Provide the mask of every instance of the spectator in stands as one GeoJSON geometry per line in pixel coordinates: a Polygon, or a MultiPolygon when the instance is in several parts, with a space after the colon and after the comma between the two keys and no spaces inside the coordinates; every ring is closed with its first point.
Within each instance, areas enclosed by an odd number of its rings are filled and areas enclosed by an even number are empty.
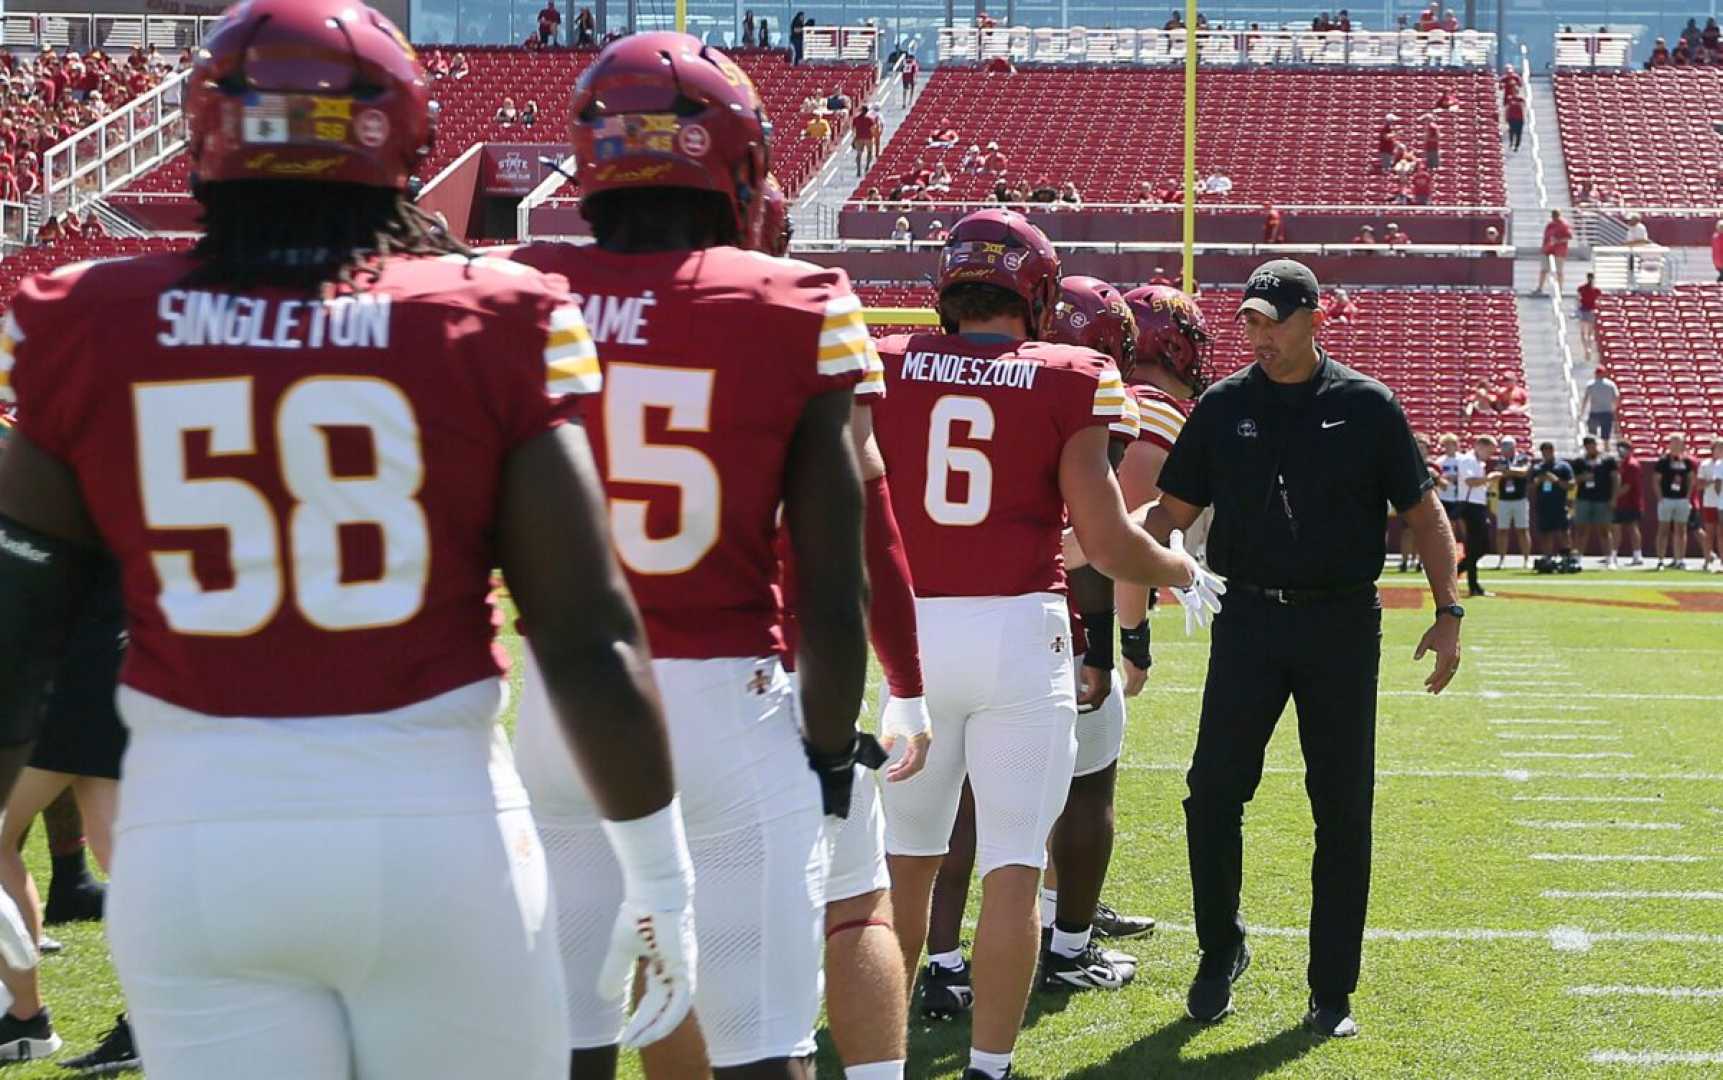
{"type": "Polygon", "coordinates": [[[1670,55],[1670,62],[1672,66],[1686,66],[1692,61],[1692,50],[1688,43],[1685,39],[1679,39],[1670,55]]]}
{"type": "Polygon", "coordinates": [[[1516,94],[1507,101],[1504,111],[1508,134],[1508,146],[1511,152],[1516,152],[1520,149],[1525,124],[1526,112],[1524,99],[1516,94]]]}
{"type": "Polygon", "coordinates": [[[1441,22],[1441,29],[1450,34],[1457,33],[1461,28],[1459,20],[1455,12],[1452,8],[1448,8],[1441,22]]]}
{"type": "Polygon", "coordinates": [[[1185,25],[1182,19],[1182,15],[1178,11],[1174,11],[1163,25],[1162,30],[1167,32],[1185,29],[1185,25]]]}
{"type": "Polygon", "coordinates": [[[1213,173],[1202,178],[1197,185],[1197,194],[1224,196],[1230,194],[1234,187],[1234,183],[1230,177],[1222,173],[1213,173]]]}
{"type": "MultiPolygon", "coordinates": [[[[847,115],[851,108],[852,102],[848,95],[844,93],[841,87],[835,87],[825,99],[825,104],[829,112],[839,116],[847,115]]],[[[954,146],[956,140],[952,139],[954,146]]]]}
{"type": "Polygon", "coordinates": [[[1645,68],[1650,69],[1669,65],[1671,61],[1670,51],[1664,38],[1658,37],[1648,58],[1645,63],[1645,68]]]}
{"type": "Polygon", "coordinates": [[[1015,68],[1008,57],[1002,55],[992,57],[984,65],[983,70],[986,75],[1009,75],[1015,73],[1015,68]]]}
{"type": "Polygon", "coordinates": [[[1708,19],[1707,23],[1701,35],[1701,43],[1708,52],[1716,53],[1723,45],[1723,29],[1720,29],[1717,19],[1713,17],[1708,19]]]}
{"type": "Polygon", "coordinates": [[[1434,174],[1421,164],[1413,172],[1410,183],[1409,201],[1415,205],[1428,205],[1432,202],[1435,182],[1434,174]]]}
{"type": "Polygon", "coordinates": [[[76,214],[68,213],[62,220],[62,228],[65,238],[71,240],[82,239],[84,235],[82,224],[76,214]]]}
{"type": "Polygon", "coordinates": [[[576,16],[574,27],[574,38],[573,45],[577,48],[591,48],[596,46],[596,20],[590,7],[583,7],[576,16]]]}
{"type": "Polygon", "coordinates": [[[1700,466],[1699,479],[1701,492],[1702,524],[1709,531],[1710,545],[1704,548],[1704,570],[1712,570],[1715,558],[1717,572],[1723,573],[1723,519],[1723,467],[1723,436],[1713,435],[1710,444],[1710,458],[1700,466]]]}
{"type": "Polygon", "coordinates": [[[985,157],[979,145],[971,143],[959,162],[959,171],[965,174],[979,173],[985,169],[985,157]]]}
{"type": "MultiPolygon", "coordinates": [[[[1582,345],[1588,358],[1597,351],[1596,323],[1597,303],[1603,291],[1595,285],[1595,273],[1587,273],[1585,281],[1577,290],[1578,301],[1577,314],[1580,327],[1582,345]]],[[[1610,439],[1610,434],[1606,431],[1602,437],[1606,440],[1610,439]]]]}
{"type": "Polygon", "coordinates": [[[521,110],[519,118],[520,124],[524,127],[531,127],[535,125],[539,117],[540,109],[536,100],[529,99],[521,110]]]}
{"type": "Polygon", "coordinates": [[[1287,242],[1283,213],[1272,203],[1264,203],[1264,219],[1261,242],[1265,244],[1283,244],[1287,242]]]}
{"type": "Polygon", "coordinates": [[[878,186],[870,186],[862,201],[864,209],[882,209],[886,201],[878,186]]]}
{"type": "Polygon", "coordinates": [[[763,16],[759,21],[759,47],[762,49],[771,49],[771,36],[769,19],[763,16]]]}
{"type": "Polygon", "coordinates": [[[1312,32],[1321,33],[1326,33],[1334,27],[1327,11],[1324,11],[1312,19],[1311,28],[1312,32]]]}
{"type": "Polygon", "coordinates": [[[1321,307],[1325,314],[1325,324],[1341,325],[1350,323],[1359,310],[1357,302],[1351,298],[1345,288],[1334,288],[1321,303],[1321,307]]]}
{"type": "Polygon", "coordinates": [[[1420,13],[1416,27],[1417,31],[1421,33],[1427,33],[1439,28],[1439,23],[1434,8],[1426,8],[1420,13]]]}
{"type": "Polygon", "coordinates": [[[538,36],[542,47],[556,44],[560,32],[562,17],[555,4],[555,0],[546,0],[546,6],[539,11],[537,18],[538,36]]]}
{"type": "Polygon", "coordinates": [[[915,92],[919,66],[914,54],[905,57],[900,77],[901,101],[902,106],[907,108],[912,102],[915,92]]]}
{"type": "Polygon", "coordinates": [[[804,30],[808,20],[806,13],[798,10],[792,18],[789,31],[789,36],[792,64],[800,65],[803,55],[804,30]]]}
{"type": "Polygon", "coordinates": [[[949,239],[949,230],[944,227],[942,221],[934,218],[930,223],[927,240],[942,243],[949,239]]]}
{"type": "Polygon", "coordinates": [[[1534,295],[1544,294],[1553,263],[1557,293],[1561,294],[1565,290],[1564,267],[1574,232],[1559,209],[1552,209],[1542,235],[1540,273],[1534,295]]]}
{"type": "Polygon", "coordinates": [[[506,127],[515,123],[520,119],[520,114],[512,97],[505,97],[493,117],[494,122],[506,127]]]}
{"type": "Polygon", "coordinates": [[[1495,406],[1495,394],[1487,379],[1480,379],[1471,392],[1471,396],[1463,409],[1468,418],[1479,410],[1498,411],[1495,406]]]}
{"type": "Polygon", "coordinates": [[[1570,551],[1568,493],[1573,489],[1574,479],[1572,465],[1557,458],[1553,442],[1543,441],[1539,447],[1541,459],[1532,466],[1530,479],[1534,493],[1535,521],[1540,544],[1548,556],[1565,555],[1570,551]]]}
{"type": "Polygon", "coordinates": [[[870,106],[863,105],[857,112],[852,122],[853,146],[857,178],[863,177],[876,158],[874,138],[878,122],[870,106]]]}
{"type": "Polygon", "coordinates": [[[950,192],[953,180],[952,175],[942,160],[935,163],[931,176],[923,189],[929,192],[950,192]]]}
{"type": "Polygon", "coordinates": [[[1394,151],[1399,142],[1394,125],[1397,118],[1390,112],[1378,132],[1379,169],[1385,172],[1390,170],[1394,162],[1394,151]]]}
{"type": "Polygon", "coordinates": [[[1378,243],[1373,226],[1366,224],[1361,226],[1359,230],[1352,239],[1351,243],[1357,245],[1372,245],[1378,243]]]}
{"type": "Polygon", "coordinates": [[[1062,208],[1071,209],[1081,209],[1083,204],[1082,197],[1074,182],[1068,180],[1061,186],[1058,196],[1058,202],[1062,208]]]}
{"type": "Polygon", "coordinates": [[[1530,568],[1532,550],[1529,503],[1527,498],[1532,461],[1529,456],[1519,451],[1514,437],[1506,434],[1500,441],[1498,455],[1488,466],[1489,475],[1495,478],[1498,488],[1495,542],[1498,570],[1504,567],[1507,543],[1511,533],[1517,532],[1524,567],[1530,568]]]}
{"type": "Polygon", "coordinates": [[[1723,284],[1723,218],[1716,223],[1710,244],[1713,264],[1718,274],[1717,281],[1723,284]]]}
{"type": "Polygon", "coordinates": [[[426,63],[427,72],[434,81],[441,80],[448,77],[450,70],[449,60],[445,54],[439,50],[431,53],[426,63]]]}
{"type": "Polygon", "coordinates": [[[1427,121],[1424,137],[1425,166],[1433,171],[1441,167],[1441,134],[1434,120],[1427,121]]]}
{"type": "Polygon", "coordinates": [[[1059,191],[1051,179],[1044,177],[1027,193],[1028,202],[1040,204],[1051,204],[1058,200],[1059,191]]]}
{"type": "Polygon", "coordinates": [[[1666,452],[1652,467],[1658,478],[1659,492],[1655,570],[1664,568],[1664,552],[1669,551],[1672,569],[1684,570],[1692,495],[1696,489],[1698,463],[1686,454],[1684,435],[1671,433],[1666,442],[1666,452]]]}
{"type": "Polygon", "coordinates": [[[998,142],[990,141],[987,145],[987,155],[985,159],[985,171],[990,174],[1003,175],[1007,168],[1009,159],[999,147],[998,142]]]}
{"type": "Polygon", "coordinates": [[[814,113],[807,122],[803,132],[804,137],[823,145],[830,138],[832,131],[831,126],[823,110],[814,113]]]}
{"type": "Polygon", "coordinates": [[[1397,223],[1389,222],[1386,226],[1383,242],[1391,246],[1409,246],[1411,242],[1409,235],[1403,231],[1397,223]]]}
{"type": "Polygon", "coordinates": [[[450,63],[449,77],[455,80],[463,80],[471,74],[471,67],[465,52],[457,52],[450,63]]]}
{"type": "Polygon", "coordinates": [[[913,248],[915,237],[913,229],[907,216],[899,216],[896,220],[890,237],[891,241],[904,243],[908,247],[913,248]]]}
{"type": "MultiPolygon", "coordinates": [[[[1485,231],[1485,244],[1492,248],[1500,246],[1501,242],[1501,235],[1499,227],[1494,226],[1488,226],[1485,231]]],[[[1485,255],[1489,257],[1495,257],[1498,253],[1494,251],[1486,251],[1485,255]]]]}
{"type": "Polygon", "coordinates": [[[946,149],[955,148],[959,141],[959,133],[949,120],[942,120],[933,133],[929,136],[927,145],[931,148],[937,148],[946,149]]]}
{"type": "Polygon", "coordinates": [[[752,10],[748,9],[745,13],[742,24],[742,47],[753,49],[757,43],[755,20],[752,10]]]}
{"type": "Polygon", "coordinates": [[[1150,285],[1156,285],[1170,287],[1174,287],[1175,283],[1168,275],[1164,268],[1160,267],[1156,267],[1148,283],[1150,285]]]}
{"type": "Polygon", "coordinates": [[[1589,176],[1581,176],[1576,179],[1574,198],[1575,203],[1582,206],[1591,204],[1597,201],[1598,189],[1596,181],[1589,176]]]}
{"type": "Polygon", "coordinates": [[[1341,9],[1334,24],[1333,29],[1343,33],[1350,33],[1352,30],[1352,24],[1348,9],[1341,9]]]}

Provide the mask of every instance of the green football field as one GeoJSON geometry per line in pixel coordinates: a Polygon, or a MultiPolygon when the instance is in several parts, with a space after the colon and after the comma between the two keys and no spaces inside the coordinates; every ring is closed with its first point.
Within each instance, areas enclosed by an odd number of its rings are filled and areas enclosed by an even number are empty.
{"type": "MultiPolygon", "coordinates": [[[[1723,1077],[1723,577],[1614,571],[1555,578],[1512,573],[1487,575],[1498,596],[1470,603],[1462,673],[1438,700],[1420,692],[1428,664],[1409,656],[1430,615],[1420,579],[1389,573],[1379,734],[1374,880],[1363,983],[1354,1004],[1364,1034],[1353,1042],[1321,1044],[1301,1033],[1312,833],[1294,724],[1282,723],[1259,795],[1247,812],[1245,909],[1256,959],[1237,991],[1238,1015],[1207,1029],[1182,1019],[1183,992],[1196,962],[1183,838],[1182,777],[1194,739],[1207,649],[1163,610],[1155,625],[1157,662],[1146,694],[1133,703],[1119,789],[1119,840],[1106,897],[1119,908],[1156,915],[1163,925],[1154,937],[1126,945],[1142,961],[1136,984],[1117,994],[1036,995],[1017,1051],[1019,1078],[1263,1077],[1554,1078],[1609,1076],[1723,1077]]],[[[88,1049],[122,1006],[98,926],[56,929],[67,951],[44,962],[45,993],[70,1054],[88,1049]]],[[[967,1022],[930,1025],[911,1023],[911,1077],[957,1077],[967,1059],[967,1022]]],[[[67,1075],[48,1063],[0,1070],[0,1078],[67,1075]]],[[[824,1039],[820,1075],[842,1076],[824,1039]]],[[[46,874],[39,829],[31,863],[46,874]]]]}

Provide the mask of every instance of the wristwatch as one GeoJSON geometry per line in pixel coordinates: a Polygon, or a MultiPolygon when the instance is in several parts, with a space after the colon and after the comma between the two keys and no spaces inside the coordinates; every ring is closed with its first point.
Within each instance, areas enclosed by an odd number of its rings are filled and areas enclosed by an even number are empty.
{"type": "Polygon", "coordinates": [[[1446,605],[1439,605],[1436,610],[1437,616],[1445,614],[1453,617],[1458,620],[1462,620],[1465,616],[1465,611],[1464,607],[1457,603],[1446,605]]]}

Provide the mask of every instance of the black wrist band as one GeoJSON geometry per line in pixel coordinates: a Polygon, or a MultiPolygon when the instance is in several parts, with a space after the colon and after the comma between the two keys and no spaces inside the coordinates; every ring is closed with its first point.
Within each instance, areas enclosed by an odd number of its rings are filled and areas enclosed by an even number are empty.
{"type": "Polygon", "coordinates": [[[1148,670],[1152,664],[1150,623],[1146,618],[1138,627],[1120,627],[1120,654],[1141,670],[1148,670]]]}
{"type": "Polygon", "coordinates": [[[1084,666],[1102,670],[1112,670],[1114,666],[1113,637],[1115,614],[1112,610],[1081,613],[1084,630],[1087,637],[1087,650],[1083,659],[1084,666]]]}

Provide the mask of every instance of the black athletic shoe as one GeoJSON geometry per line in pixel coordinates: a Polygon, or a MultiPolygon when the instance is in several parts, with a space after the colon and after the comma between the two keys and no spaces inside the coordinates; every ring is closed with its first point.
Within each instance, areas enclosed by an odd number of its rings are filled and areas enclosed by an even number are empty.
{"type": "Polygon", "coordinates": [[[1232,986],[1248,969],[1252,957],[1247,944],[1242,938],[1235,950],[1224,953],[1214,954],[1204,952],[1196,976],[1189,989],[1187,997],[1187,1015],[1194,1020],[1206,1023],[1217,1022],[1233,1011],[1232,986]]]}
{"type": "MultiPolygon", "coordinates": [[[[962,1080],[994,1080],[988,1074],[979,1069],[973,1068],[966,1068],[962,1076],[962,1080]]],[[[1005,1079],[1011,1077],[1011,1069],[1009,1066],[1004,1074],[1005,1079]]]]}
{"type": "Polygon", "coordinates": [[[950,1019],[971,1009],[974,999],[969,966],[966,962],[961,969],[953,971],[930,962],[925,969],[921,987],[921,1012],[924,1018],[932,1020],[950,1019]]]}
{"type": "Polygon", "coordinates": [[[1122,915],[1104,902],[1097,903],[1092,925],[1094,934],[1101,937],[1113,939],[1127,939],[1151,934],[1157,925],[1154,918],[1146,916],[1122,915]]]}
{"type": "Polygon", "coordinates": [[[87,875],[83,881],[73,885],[57,887],[51,885],[43,916],[44,925],[56,925],[80,921],[98,921],[103,918],[105,895],[105,886],[87,875]]]}
{"type": "Polygon", "coordinates": [[[0,1062],[19,1062],[39,1059],[57,1052],[64,1043],[53,1029],[48,1009],[44,1008],[32,1018],[22,1020],[8,1013],[0,1014],[0,1062]]]}
{"type": "Polygon", "coordinates": [[[1351,1014],[1349,996],[1343,995],[1333,998],[1320,999],[1313,993],[1309,999],[1308,1010],[1303,1022],[1307,1029],[1320,1038],[1350,1038],[1359,1035],[1359,1028],[1351,1014]]]}
{"type": "Polygon", "coordinates": [[[104,1036],[100,1044],[92,1051],[80,1057],[61,1062],[62,1067],[88,1075],[104,1075],[128,1070],[141,1068],[141,1061],[138,1055],[126,1015],[121,1013],[117,1018],[115,1026],[104,1036]]]}
{"type": "Polygon", "coordinates": [[[1102,949],[1092,938],[1084,952],[1074,957],[1067,957],[1049,950],[1041,956],[1039,985],[1042,990],[1118,990],[1132,982],[1138,973],[1135,958],[1126,954],[1102,949]]]}

